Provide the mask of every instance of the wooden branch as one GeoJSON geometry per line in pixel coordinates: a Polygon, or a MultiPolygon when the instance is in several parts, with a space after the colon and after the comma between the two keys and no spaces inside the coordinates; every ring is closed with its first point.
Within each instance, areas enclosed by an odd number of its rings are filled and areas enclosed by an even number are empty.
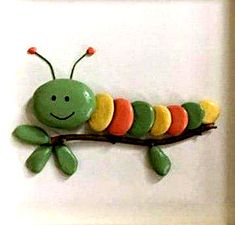
{"type": "Polygon", "coordinates": [[[172,144],[178,142],[188,139],[194,136],[203,135],[201,134],[212,129],[216,129],[217,127],[212,124],[208,124],[204,125],[204,124],[199,127],[193,130],[186,130],[185,132],[178,136],[174,136],[168,137],[161,139],[156,139],[152,138],[142,139],[125,136],[102,135],[96,134],[73,134],[61,135],[55,136],[51,138],[51,144],[54,145],[62,143],[65,141],[88,141],[105,142],[109,142],[113,144],[118,143],[137,145],[144,146],[155,146],[172,144]]]}

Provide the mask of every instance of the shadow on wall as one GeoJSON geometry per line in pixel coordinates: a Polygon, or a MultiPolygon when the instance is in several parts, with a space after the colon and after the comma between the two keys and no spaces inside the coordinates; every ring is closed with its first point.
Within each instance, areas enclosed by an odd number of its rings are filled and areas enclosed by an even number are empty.
{"type": "Polygon", "coordinates": [[[229,44],[228,48],[229,52],[229,64],[228,79],[229,85],[227,106],[226,107],[228,115],[227,128],[228,126],[227,135],[227,166],[228,170],[227,181],[227,196],[226,203],[228,203],[227,210],[228,215],[228,219],[227,223],[230,225],[234,224],[235,218],[235,148],[235,103],[234,105],[235,99],[235,95],[234,91],[235,85],[235,2],[230,0],[229,9],[229,44]]]}

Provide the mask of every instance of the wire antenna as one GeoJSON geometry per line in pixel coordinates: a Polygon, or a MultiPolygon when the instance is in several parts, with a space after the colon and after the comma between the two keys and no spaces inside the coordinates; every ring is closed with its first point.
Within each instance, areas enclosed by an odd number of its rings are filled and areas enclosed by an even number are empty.
{"type": "Polygon", "coordinates": [[[82,60],[85,56],[91,56],[95,53],[95,49],[91,47],[89,47],[86,52],[86,53],[81,56],[74,64],[71,71],[70,78],[71,79],[72,79],[75,68],[78,62],[82,60]]]}
{"type": "Polygon", "coordinates": [[[27,53],[32,55],[36,55],[37,56],[47,63],[50,68],[53,80],[56,79],[54,71],[52,66],[50,62],[44,57],[38,53],[37,54],[37,49],[36,47],[32,47],[28,49],[27,53]]]}

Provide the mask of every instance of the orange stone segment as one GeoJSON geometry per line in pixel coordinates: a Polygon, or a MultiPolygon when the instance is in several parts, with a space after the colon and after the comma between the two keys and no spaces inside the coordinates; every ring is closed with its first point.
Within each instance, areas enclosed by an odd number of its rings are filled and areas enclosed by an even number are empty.
{"type": "Polygon", "coordinates": [[[187,112],[182,106],[178,105],[169,105],[168,108],[171,114],[172,122],[170,127],[168,131],[168,135],[169,134],[173,136],[177,136],[183,133],[183,132],[186,128],[188,123],[188,116],[187,112]]]}
{"type": "Polygon", "coordinates": [[[113,118],[108,128],[107,129],[108,132],[113,135],[120,136],[125,135],[132,125],[134,117],[134,114],[132,106],[128,99],[118,98],[114,100],[114,113],[113,118]]]}

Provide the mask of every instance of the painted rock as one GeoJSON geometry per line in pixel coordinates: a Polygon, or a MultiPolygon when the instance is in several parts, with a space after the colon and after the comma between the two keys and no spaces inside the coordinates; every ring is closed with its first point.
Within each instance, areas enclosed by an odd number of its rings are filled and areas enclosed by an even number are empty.
{"type": "Polygon", "coordinates": [[[155,172],[161,176],[163,176],[167,175],[170,170],[171,166],[171,164],[170,160],[167,155],[165,155],[161,149],[157,146],[154,146],[150,148],[149,153],[149,157],[150,163],[152,167],[155,171],[155,172]]]}
{"type": "Polygon", "coordinates": [[[151,135],[156,136],[162,135],[167,132],[171,124],[172,119],[171,118],[171,114],[169,110],[166,106],[160,105],[158,105],[154,107],[155,113],[155,119],[154,124],[151,130],[151,135]]]}
{"type": "Polygon", "coordinates": [[[188,117],[188,122],[187,129],[195,129],[199,127],[202,123],[203,118],[205,114],[203,109],[200,104],[192,102],[188,102],[186,103],[185,103],[181,106],[187,111],[188,117]]]}
{"type": "Polygon", "coordinates": [[[55,79],[44,84],[38,88],[35,92],[33,96],[33,104],[34,112],[38,120],[44,124],[50,127],[65,129],[73,129],[78,127],[88,120],[90,119],[91,115],[95,109],[95,97],[92,91],[88,86],[81,82],[75,80],[69,79],[55,79]]]}
{"type": "Polygon", "coordinates": [[[128,132],[131,135],[136,137],[140,137],[145,135],[151,128],[153,124],[155,115],[154,114],[154,110],[151,105],[146,102],[140,101],[136,101],[132,103],[132,105],[134,112],[134,121],[131,128],[128,132]]]}
{"type": "Polygon", "coordinates": [[[220,111],[220,107],[214,102],[210,100],[204,100],[200,102],[200,104],[203,109],[205,113],[205,115],[202,122],[205,124],[207,124],[214,123],[217,119],[219,117],[220,111]]]}
{"type": "Polygon", "coordinates": [[[171,114],[172,122],[170,127],[168,131],[169,134],[173,136],[177,136],[181,134],[186,128],[188,123],[188,117],[187,112],[184,108],[179,105],[169,105],[168,108],[171,114]]]}
{"type": "Polygon", "coordinates": [[[60,146],[56,146],[55,149],[56,155],[60,169],[66,174],[69,175],[71,175],[77,170],[78,162],[76,157],[69,148],[65,145],[58,145],[60,146]]]}
{"type": "Polygon", "coordinates": [[[26,161],[26,165],[28,169],[35,173],[39,173],[44,167],[49,159],[52,153],[52,147],[50,146],[39,146],[30,156],[26,161]]]}
{"type": "Polygon", "coordinates": [[[46,144],[50,142],[50,138],[46,132],[42,129],[40,127],[28,125],[20,125],[13,131],[13,135],[22,141],[29,144],[33,144],[37,145],[46,144]]]}
{"type": "Polygon", "coordinates": [[[97,132],[100,132],[106,129],[110,123],[112,119],[114,111],[114,105],[113,98],[107,93],[96,94],[96,108],[89,121],[89,124],[92,129],[97,132]]]}
{"type": "Polygon", "coordinates": [[[119,98],[114,100],[114,106],[115,106],[113,118],[108,128],[107,129],[108,132],[113,135],[120,136],[125,135],[132,125],[134,117],[134,114],[132,106],[128,99],[119,98]]]}

